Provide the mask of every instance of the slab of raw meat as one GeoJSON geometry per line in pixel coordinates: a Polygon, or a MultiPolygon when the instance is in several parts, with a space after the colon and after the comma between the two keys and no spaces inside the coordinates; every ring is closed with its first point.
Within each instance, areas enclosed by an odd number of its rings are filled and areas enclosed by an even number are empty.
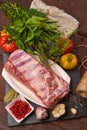
{"type": "Polygon", "coordinates": [[[68,94],[69,90],[69,84],[63,79],[57,75],[50,69],[48,68],[37,60],[31,55],[22,50],[18,49],[19,50],[14,51],[10,56],[7,61],[4,67],[5,70],[16,79],[20,82],[26,87],[34,93],[43,103],[47,108],[53,108],[54,105],[59,101],[67,94],[68,94]]]}

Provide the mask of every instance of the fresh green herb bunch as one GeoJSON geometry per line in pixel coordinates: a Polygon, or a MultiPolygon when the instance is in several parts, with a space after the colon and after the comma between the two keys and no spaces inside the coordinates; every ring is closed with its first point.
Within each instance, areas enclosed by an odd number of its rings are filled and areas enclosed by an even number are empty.
{"type": "Polygon", "coordinates": [[[6,14],[6,16],[7,14],[10,19],[10,23],[11,21],[12,23],[16,20],[14,19],[19,19],[17,18],[24,20],[26,20],[30,17],[32,17],[32,15],[42,17],[47,17],[47,14],[42,12],[35,9],[26,8],[22,7],[21,6],[16,4],[17,3],[6,2],[8,3],[3,3],[1,7],[2,9],[6,14]]]}
{"type": "Polygon", "coordinates": [[[59,45],[58,39],[60,38],[62,34],[58,31],[58,27],[55,21],[49,20],[46,13],[44,13],[35,9],[25,8],[20,6],[15,3],[5,3],[3,4],[2,5],[2,9],[8,16],[10,20],[10,24],[7,27],[8,32],[9,32],[12,37],[16,42],[18,48],[25,50],[27,52],[34,54],[38,54],[42,62],[47,63],[48,59],[51,59],[55,61],[56,62],[58,62],[60,57],[64,52],[64,50],[60,50],[59,45]]]}

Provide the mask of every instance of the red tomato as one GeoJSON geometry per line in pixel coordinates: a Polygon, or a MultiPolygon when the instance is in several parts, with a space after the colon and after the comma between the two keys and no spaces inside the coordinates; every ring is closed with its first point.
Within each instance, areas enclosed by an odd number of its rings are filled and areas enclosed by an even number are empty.
{"type": "Polygon", "coordinates": [[[8,35],[3,35],[5,36],[0,36],[0,47],[1,47],[6,43],[7,43],[9,37],[10,39],[10,36],[8,35]]]}
{"type": "Polygon", "coordinates": [[[10,53],[16,50],[17,48],[15,41],[10,41],[11,36],[7,35],[3,35],[5,36],[1,36],[0,39],[0,47],[6,52],[10,53]]]}
{"type": "Polygon", "coordinates": [[[15,42],[11,42],[9,45],[8,43],[3,45],[2,48],[3,50],[9,53],[10,53],[16,50],[17,48],[15,42]]]}
{"type": "Polygon", "coordinates": [[[60,44],[60,49],[64,48],[65,49],[64,54],[72,52],[74,45],[73,41],[68,38],[62,38],[59,40],[60,44]]]}
{"type": "Polygon", "coordinates": [[[65,51],[65,54],[68,53],[72,52],[74,45],[74,44],[71,40],[67,38],[68,43],[69,43],[65,51]]]}

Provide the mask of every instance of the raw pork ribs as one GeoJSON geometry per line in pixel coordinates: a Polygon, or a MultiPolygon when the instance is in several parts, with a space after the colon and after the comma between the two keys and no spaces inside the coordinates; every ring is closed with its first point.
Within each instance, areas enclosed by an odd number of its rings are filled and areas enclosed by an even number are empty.
{"type": "Polygon", "coordinates": [[[43,103],[47,108],[53,108],[57,102],[61,100],[67,93],[68,95],[69,89],[69,84],[64,80],[57,75],[50,69],[48,68],[37,60],[32,56],[25,52],[25,51],[19,49],[15,51],[10,55],[10,56],[7,61],[4,67],[5,70],[12,76],[20,82],[26,87],[34,93],[43,103]]]}

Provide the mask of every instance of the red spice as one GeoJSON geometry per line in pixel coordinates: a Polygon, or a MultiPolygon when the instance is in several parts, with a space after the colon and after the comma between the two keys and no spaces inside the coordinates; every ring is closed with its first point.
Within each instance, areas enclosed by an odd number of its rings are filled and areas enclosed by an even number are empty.
{"type": "Polygon", "coordinates": [[[31,108],[28,103],[19,99],[19,100],[16,101],[10,108],[10,109],[12,113],[17,119],[21,119],[25,117],[25,115],[29,113],[31,110],[31,108]]]}

